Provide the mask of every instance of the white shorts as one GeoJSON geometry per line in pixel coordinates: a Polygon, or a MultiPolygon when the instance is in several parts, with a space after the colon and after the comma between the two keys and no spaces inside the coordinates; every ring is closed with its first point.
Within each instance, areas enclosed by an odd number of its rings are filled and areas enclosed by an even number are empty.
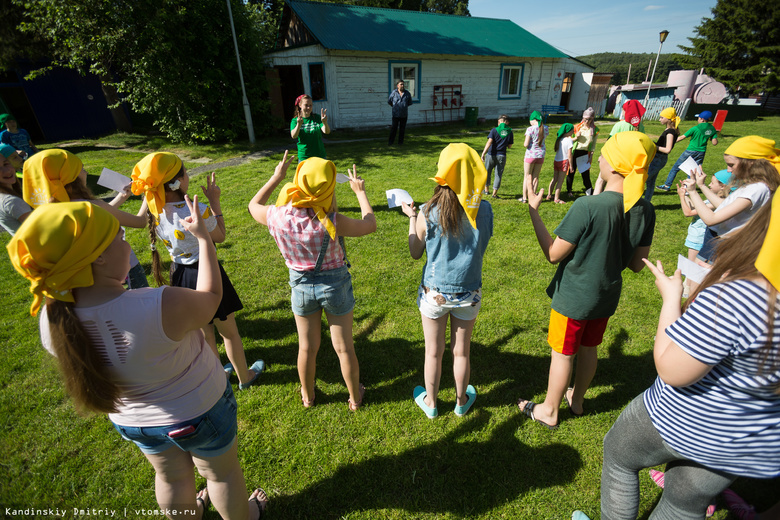
{"type": "Polygon", "coordinates": [[[473,291],[458,293],[442,293],[425,287],[420,284],[418,291],[417,304],[422,315],[432,319],[437,319],[450,314],[456,318],[465,321],[470,321],[475,320],[481,307],[481,288],[473,291]]]}

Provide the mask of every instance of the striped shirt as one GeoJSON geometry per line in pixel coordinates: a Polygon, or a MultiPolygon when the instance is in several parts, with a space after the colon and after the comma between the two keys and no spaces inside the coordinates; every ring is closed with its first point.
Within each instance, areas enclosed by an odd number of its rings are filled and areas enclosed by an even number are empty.
{"type": "Polygon", "coordinates": [[[674,343],[697,360],[713,367],[700,381],[686,387],[676,388],[668,385],[659,378],[644,394],[644,403],[656,428],[665,442],[683,456],[709,468],[751,478],[772,478],[780,475],[780,396],[774,392],[780,382],[779,354],[780,336],[780,296],[777,301],[773,323],[773,352],[764,364],[765,370],[761,372],[763,348],[768,335],[767,316],[767,289],[761,284],[746,279],[722,284],[717,284],[702,291],[685,313],[665,330],[674,343]]]}
{"type": "MultiPolygon", "coordinates": [[[[313,271],[323,243],[324,236],[327,232],[311,208],[297,208],[290,204],[280,207],[272,206],[268,207],[266,218],[268,229],[278,246],[288,268],[298,271],[313,271]]],[[[336,269],[344,265],[343,252],[337,240],[330,240],[320,269],[323,271],[336,269]]],[[[336,212],[327,215],[336,226],[336,212]]]]}

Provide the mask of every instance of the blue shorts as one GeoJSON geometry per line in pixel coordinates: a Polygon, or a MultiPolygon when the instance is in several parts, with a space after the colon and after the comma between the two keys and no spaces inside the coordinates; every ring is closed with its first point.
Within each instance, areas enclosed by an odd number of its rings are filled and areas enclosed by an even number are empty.
{"type": "Polygon", "coordinates": [[[196,418],[171,425],[146,427],[123,426],[113,423],[115,427],[125,440],[134,442],[144,454],[158,454],[170,448],[175,447],[202,457],[214,457],[229,451],[236,437],[237,431],[237,405],[231,385],[227,382],[225,392],[208,412],[196,418]],[[178,430],[189,430],[192,425],[194,429],[172,437],[169,434],[178,430]]]}
{"type": "Polygon", "coordinates": [[[322,271],[318,273],[289,270],[290,278],[289,283],[292,289],[291,298],[292,309],[294,314],[300,316],[306,316],[323,309],[328,313],[335,316],[346,315],[354,309],[354,297],[350,274],[346,265],[333,270],[322,271]]]}

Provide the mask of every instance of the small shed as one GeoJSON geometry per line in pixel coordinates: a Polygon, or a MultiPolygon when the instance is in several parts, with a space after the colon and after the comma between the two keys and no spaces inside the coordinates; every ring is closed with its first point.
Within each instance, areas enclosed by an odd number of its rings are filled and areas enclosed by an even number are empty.
{"type": "Polygon", "coordinates": [[[315,112],[326,107],[332,128],[364,128],[386,126],[392,118],[387,100],[397,80],[403,80],[413,99],[408,120],[409,124],[453,121],[465,118],[466,107],[476,107],[480,116],[491,120],[502,114],[525,116],[545,105],[557,105],[572,113],[582,112],[587,106],[590,81],[583,80],[582,73],[592,73],[594,68],[565,54],[509,20],[481,18],[328,3],[287,0],[284,7],[275,50],[266,55],[272,87],[271,99],[277,99],[276,115],[290,122],[296,97],[305,92],[313,97],[315,112]]]}

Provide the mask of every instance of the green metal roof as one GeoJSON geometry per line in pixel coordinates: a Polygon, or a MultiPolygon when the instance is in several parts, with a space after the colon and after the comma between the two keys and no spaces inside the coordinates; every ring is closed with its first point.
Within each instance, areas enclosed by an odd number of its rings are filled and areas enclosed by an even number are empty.
{"type": "Polygon", "coordinates": [[[329,3],[288,0],[288,4],[315,38],[326,48],[336,50],[367,51],[399,53],[522,57],[535,58],[564,58],[568,56],[509,20],[471,17],[329,3]]]}

